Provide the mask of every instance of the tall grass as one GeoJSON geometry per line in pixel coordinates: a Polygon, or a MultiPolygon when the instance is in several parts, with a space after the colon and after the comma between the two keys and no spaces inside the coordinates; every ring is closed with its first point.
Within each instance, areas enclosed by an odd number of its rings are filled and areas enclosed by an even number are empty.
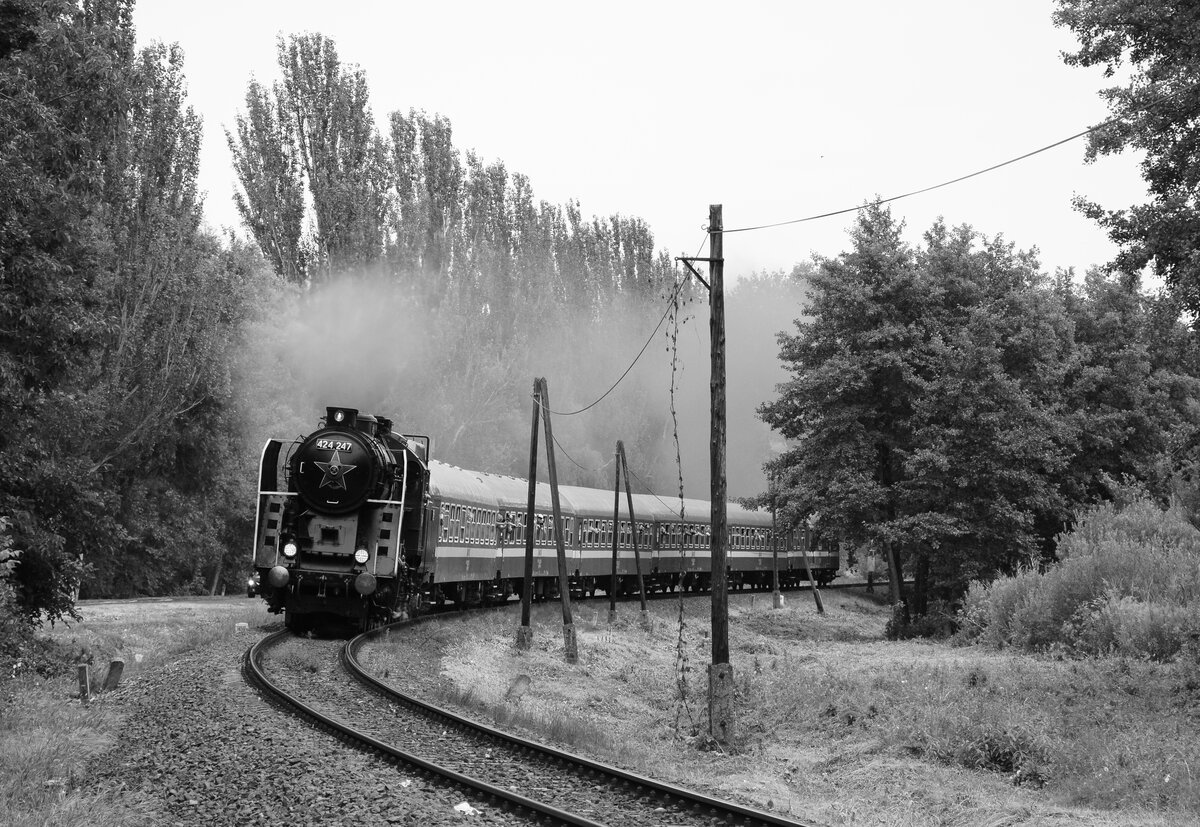
{"type": "Polygon", "coordinates": [[[1015,786],[1043,789],[1070,803],[1108,809],[1155,809],[1200,817],[1200,743],[1185,711],[1200,701],[1200,661],[1185,670],[1179,666],[1119,658],[1072,661],[1035,660],[1019,654],[967,654],[952,660],[936,659],[937,645],[912,646],[909,662],[887,662],[865,673],[860,665],[780,659],[777,667],[743,675],[740,727],[799,742],[823,739],[847,745],[838,751],[855,752],[855,745],[875,741],[902,753],[948,765],[1000,774],[1015,786]]]}
{"type": "MultiPolygon", "coordinates": [[[[831,597],[825,616],[803,609],[732,612],[729,645],[735,661],[737,743],[714,752],[706,738],[674,738],[671,729],[675,643],[673,636],[647,634],[631,621],[608,625],[580,618],[580,663],[566,665],[554,615],[541,617],[532,650],[518,651],[511,647],[512,632],[482,618],[427,628],[372,653],[373,668],[381,671],[407,662],[407,647],[435,647],[442,653],[443,702],[471,709],[476,715],[653,776],[682,779],[756,778],[771,784],[775,805],[816,797],[873,812],[863,801],[890,808],[923,790],[900,779],[938,779],[955,790],[940,797],[941,816],[906,821],[895,808],[871,823],[996,823],[1005,789],[1013,789],[1011,804],[1018,810],[1037,801],[1112,810],[1112,816],[1090,812],[1079,823],[1129,823],[1127,813],[1146,813],[1146,824],[1196,823],[1200,813],[1200,740],[1187,712],[1200,701],[1200,650],[1184,649],[1171,664],[1132,658],[1063,659],[922,641],[882,641],[885,606],[866,616],[860,602],[831,597]],[[528,691],[514,701],[509,690],[519,675],[529,677],[528,691]],[[931,774],[906,769],[907,759],[939,768],[931,774]],[[876,796],[864,787],[904,791],[876,796]],[[813,754],[824,756],[816,765],[805,764],[813,754]],[[983,773],[984,783],[964,771],[983,773]]],[[[701,628],[690,643],[694,663],[705,663],[709,642],[701,628]]],[[[692,685],[694,707],[703,715],[705,693],[702,676],[692,685]]]]}
{"type": "Polygon", "coordinates": [[[82,786],[87,781],[89,765],[113,746],[119,720],[110,707],[100,704],[85,706],[78,701],[64,700],[69,688],[67,681],[21,678],[0,720],[0,812],[4,813],[4,823],[18,827],[53,824],[68,827],[154,824],[153,809],[140,795],[87,790],[82,786]]]}
{"type": "Polygon", "coordinates": [[[1124,506],[1104,503],[1083,514],[1074,530],[1059,539],[1059,562],[1043,572],[1027,571],[989,583],[972,582],[960,616],[964,638],[998,647],[1011,646],[1029,650],[1060,650],[1083,655],[1113,654],[1167,661],[1177,656],[1192,634],[1200,632],[1200,534],[1177,509],[1163,510],[1143,499],[1124,506]]]}

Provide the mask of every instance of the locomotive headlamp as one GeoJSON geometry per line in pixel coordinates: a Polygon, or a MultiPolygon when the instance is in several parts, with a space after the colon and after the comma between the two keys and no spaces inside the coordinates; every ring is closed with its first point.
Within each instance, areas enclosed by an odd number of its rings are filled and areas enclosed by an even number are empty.
{"type": "Polygon", "coordinates": [[[297,555],[298,549],[294,542],[287,542],[283,548],[283,554],[285,558],[292,559],[297,555]]]}
{"type": "Polygon", "coordinates": [[[356,563],[361,564],[365,564],[369,558],[369,553],[367,549],[363,548],[360,548],[355,551],[354,556],[356,563]]]}
{"type": "Polygon", "coordinates": [[[357,592],[364,596],[368,596],[375,592],[377,585],[377,581],[375,577],[367,572],[362,572],[356,578],[354,582],[354,586],[357,592]]]}
{"type": "Polygon", "coordinates": [[[344,421],[345,415],[344,411],[339,410],[334,414],[334,418],[335,422],[340,423],[344,421]]]}

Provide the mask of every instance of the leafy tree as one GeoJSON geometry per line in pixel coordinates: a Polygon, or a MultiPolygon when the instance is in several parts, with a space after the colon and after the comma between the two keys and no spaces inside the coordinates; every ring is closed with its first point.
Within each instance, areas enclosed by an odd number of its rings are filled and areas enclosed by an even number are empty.
{"type": "Polygon", "coordinates": [[[23,552],[15,571],[18,601],[28,618],[72,615],[74,594],[80,583],[94,594],[163,591],[221,556],[211,518],[225,509],[215,483],[231,464],[229,446],[209,435],[231,429],[229,354],[242,313],[244,288],[259,268],[202,231],[196,181],[200,122],[186,105],[181,53],[171,46],[137,50],[130,2],[43,3],[25,47],[0,60],[0,179],[7,197],[0,202],[0,403],[7,427],[0,433],[0,514],[11,517],[12,535],[23,552]]]}
{"type": "Polygon", "coordinates": [[[1041,525],[1059,525],[1069,512],[1057,484],[1068,458],[1076,448],[1077,433],[1066,415],[1063,385],[1075,359],[1071,325],[1057,296],[1042,283],[1035,258],[998,239],[985,239],[966,226],[949,230],[938,221],[926,235],[918,266],[933,290],[924,325],[930,330],[921,391],[913,411],[913,449],[904,464],[900,517],[891,529],[892,540],[908,547],[916,583],[912,609],[924,615],[929,597],[950,601],[961,595],[969,582],[1040,559],[1046,550],[1041,525]]]}
{"type": "Polygon", "coordinates": [[[913,413],[923,384],[926,333],[920,322],[930,298],[929,287],[920,277],[914,252],[901,238],[902,228],[881,205],[869,205],[861,211],[851,231],[852,251],[822,262],[811,278],[812,305],[805,310],[811,321],[797,323],[798,335],[780,334],[781,358],[794,377],[779,387],[779,399],[759,407],[763,419],[791,442],[791,448],[768,465],[768,473],[776,477],[784,513],[793,524],[809,518],[816,530],[842,532],[849,541],[890,543],[892,526],[900,517],[900,496],[904,459],[913,449],[913,413]]]}
{"type": "Polygon", "coordinates": [[[26,615],[60,618],[73,612],[71,595],[83,572],[78,553],[68,547],[66,537],[94,535],[99,543],[115,533],[103,496],[90,485],[88,457],[76,451],[72,436],[95,417],[74,383],[88,372],[107,323],[103,310],[106,285],[97,263],[106,253],[109,242],[97,217],[108,185],[104,164],[129,102],[128,69],[135,49],[128,3],[52,2],[10,17],[5,56],[0,61],[0,190],[6,194],[0,201],[0,413],[6,424],[0,432],[0,512],[12,517],[12,532],[23,552],[15,572],[18,601],[26,615]]]}
{"type": "Polygon", "coordinates": [[[1069,373],[1070,408],[1079,427],[1080,443],[1066,482],[1072,501],[1084,502],[1107,496],[1113,480],[1132,479],[1155,483],[1158,493],[1163,494],[1162,462],[1165,454],[1181,448],[1173,444],[1179,436],[1192,443],[1199,425],[1194,402],[1200,395],[1195,337],[1179,321],[1178,305],[1166,296],[1151,297],[1138,290],[1136,279],[1111,275],[1098,268],[1090,269],[1081,288],[1067,282],[1057,288],[1065,298],[1073,324],[1079,355],[1077,366],[1069,373]]]}
{"type": "MultiPolygon", "coordinates": [[[[764,419],[790,441],[790,449],[768,465],[777,476],[785,512],[792,522],[809,519],[817,530],[835,532],[852,542],[874,544],[895,555],[894,572],[902,561],[917,581],[910,609],[924,615],[932,598],[947,600],[960,596],[970,579],[1040,555],[1039,519],[1066,513],[1055,482],[1073,446],[1074,431],[1063,419],[1062,382],[1074,358],[1070,324],[1054,294],[1041,283],[1035,260],[998,239],[986,240],[966,226],[950,230],[939,222],[925,235],[925,246],[913,250],[900,239],[901,226],[878,204],[862,209],[851,231],[852,249],[834,260],[822,260],[811,279],[810,321],[797,322],[797,335],[780,334],[781,357],[794,377],[779,387],[779,398],[759,408],[764,419]]],[[[895,582],[893,599],[904,600],[895,582]]]]}
{"type": "Polygon", "coordinates": [[[1098,221],[1121,248],[1115,264],[1119,270],[1134,274],[1150,263],[1194,315],[1200,310],[1200,262],[1194,252],[1200,245],[1200,195],[1195,184],[1200,177],[1200,23],[1200,5],[1193,3],[1133,3],[1122,0],[1058,0],[1054,18],[1056,25],[1067,27],[1079,38],[1080,50],[1064,55],[1068,65],[1104,67],[1105,77],[1112,78],[1122,66],[1129,66],[1128,82],[1102,90],[1112,114],[1112,121],[1089,137],[1088,158],[1117,153],[1129,147],[1143,152],[1142,174],[1149,188],[1150,202],[1111,212],[1093,202],[1081,199],[1076,203],[1090,217],[1098,221]]]}

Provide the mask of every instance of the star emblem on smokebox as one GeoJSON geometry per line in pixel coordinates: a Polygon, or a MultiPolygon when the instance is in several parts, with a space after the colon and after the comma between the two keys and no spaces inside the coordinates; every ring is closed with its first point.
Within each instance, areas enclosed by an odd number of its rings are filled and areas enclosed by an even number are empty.
{"type": "Polygon", "coordinates": [[[317,462],[313,463],[325,473],[319,485],[320,488],[328,487],[346,490],[345,475],[357,467],[356,465],[342,464],[338,451],[334,452],[329,462],[317,462]]]}

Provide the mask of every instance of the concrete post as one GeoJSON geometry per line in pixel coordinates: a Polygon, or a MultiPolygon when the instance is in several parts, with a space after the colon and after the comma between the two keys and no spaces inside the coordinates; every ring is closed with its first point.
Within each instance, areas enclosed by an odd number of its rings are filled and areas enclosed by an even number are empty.
{"type": "Polygon", "coordinates": [[[710,728],[710,736],[720,744],[730,744],[734,736],[733,710],[734,692],[734,676],[732,664],[727,663],[714,663],[709,666],[710,728]]]}
{"type": "Polygon", "coordinates": [[[564,636],[565,659],[567,663],[574,664],[578,662],[578,650],[575,626],[572,624],[564,624],[563,630],[564,636]]]}
{"type": "Polygon", "coordinates": [[[108,692],[116,689],[123,674],[124,663],[123,659],[118,658],[111,661],[110,665],[103,684],[103,691],[108,692]]]}
{"type": "Polygon", "coordinates": [[[518,649],[523,650],[527,650],[532,647],[533,637],[533,630],[531,626],[520,626],[517,630],[516,640],[515,644],[518,649]]]}
{"type": "Polygon", "coordinates": [[[77,669],[77,674],[80,698],[85,704],[91,699],[90,670],[88,664],[78,664],[77,669]]]}

